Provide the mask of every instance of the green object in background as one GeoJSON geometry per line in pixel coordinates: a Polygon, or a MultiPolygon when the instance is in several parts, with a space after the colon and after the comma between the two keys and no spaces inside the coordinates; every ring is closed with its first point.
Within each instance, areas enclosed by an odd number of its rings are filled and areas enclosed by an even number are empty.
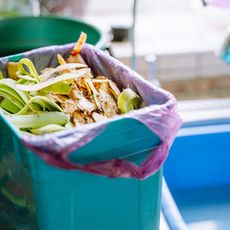
{"type": "Polygon", "coordinates": [[[2,9],[0,9],[0,16],[2,17],[17,16],[18,16],[18,12],[14,10],[10,11],[2,9]]]}
{"type": "Polygon", "coordinates": [[[99,48],[103,48],[105,44],[105,39],[104,35],[100,30],[93,26],[82,21],[75,19],[70,19],[62,17],[29,17],[17,17],[7,18],[0,20],[0,57],[6,56],[30,50],[36,48],[53,45],[59,45],[76,42],[77,39],[82,31],[87,33],[87,43],[95,45],[99,48]]]}

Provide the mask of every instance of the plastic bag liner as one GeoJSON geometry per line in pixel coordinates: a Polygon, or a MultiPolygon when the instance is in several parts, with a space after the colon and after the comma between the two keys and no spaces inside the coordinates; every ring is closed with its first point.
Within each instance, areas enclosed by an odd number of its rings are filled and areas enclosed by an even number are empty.
{"type": "MultiPolygon", "coordinates": [[[[49,164],[58,167],[65,169],[74,169],[99,175],[110,177],[118,177],[144,179],[157,172],[165,160],[167,156],[170,147],[181,124],[181,119],[177,112],[176,101],[173,95],[168,92],[154,86],[146,81],[134,71],[127,67],[117,60],[103,52],[90,45],[84,44],[81,54],[87,64],[91,67],[95,75],[103,75],[116,82],[120,89],[130,87],[140,95],[145,105],[144,108],[101,122],[84,125],[60,132],[38,136],[31,137],[23,134],[23,141],[26,146],[49,164]],[[75,151],[91,141],[106,128],[111,121],[118,120],[124,118],[136,119],[144,125],[161,139],[161,144],[150,153],[143,162],[139,165],[123,159],[114,159],[102,161],[92,162],[85,164],[72,163],[68,158],[69,152],[75,151]]],[[[61,46],[54,46],[42,48],[23,53],[20,57],[27,57],[31,59],[39,71],[48,66],[53,66],[57,65],[56,53],[60,53],[66,58],[69,54],[74,45],[72,44],[61,46]]],[[[0,64],[3,68],[3,72],[6,71],[4,67],[8,59],[2,59],[0,64]]]]}

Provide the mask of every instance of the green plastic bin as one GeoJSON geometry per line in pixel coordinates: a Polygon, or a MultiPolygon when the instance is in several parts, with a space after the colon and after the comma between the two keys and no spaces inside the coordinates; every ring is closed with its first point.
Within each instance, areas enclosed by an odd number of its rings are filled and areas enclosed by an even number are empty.
{"type": "Polygon", "coordinates": [[[78,38],[82,30],[88,34],[87,43],[95,45],[99,48],[104,48],[106,40],[105,35],[97,28],[85,22],[76,19],[72,19],[61,17],[55,17],[47,16],[35,17],[29,16],[27,17],[19,17],[5,18],[0,20],[0,57],[6,56],[30,50],[36,48],[53,45],[60,45],[75,42],[78,38]]]}
{"type": "MultiPolygon", "coordinates": [[[[94,175],[74,170],[65,170],[50,166],[23,145],[22,137],[18,130],[1,115],[0,116],[0,207],[0,229],[12,229],[23,230],[28,229],[51,230],[159,230],[162,170],[144,180],[113,178],[108,178],[94,175]]],[[[70,159],[75,162],[85,163],[93,161],[112,159],[118,156],[127,159],[132,162],[139,163],[157,146],[161,143],[160,139],[141,123],[136,120],[126,118],[116,120],[110,123],[106,129],[92,141],[77,151],[73,151],[70,155],[70,159]]],[[[11,60],[20,59],[20,55],[10,57],[11,60]]]]}

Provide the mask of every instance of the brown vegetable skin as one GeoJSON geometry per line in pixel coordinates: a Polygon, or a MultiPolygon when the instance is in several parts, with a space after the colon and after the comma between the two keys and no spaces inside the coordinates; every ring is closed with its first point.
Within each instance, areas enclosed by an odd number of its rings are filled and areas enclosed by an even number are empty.
{"type": "Polygon", "coordinates": [[[72,117],[74,125],[77,126],[79,124],[86,124],[86,122],[84,118],[83,117],[83,116],[80,111],[76,111],[72,114],[74,115],[72,117]]]}

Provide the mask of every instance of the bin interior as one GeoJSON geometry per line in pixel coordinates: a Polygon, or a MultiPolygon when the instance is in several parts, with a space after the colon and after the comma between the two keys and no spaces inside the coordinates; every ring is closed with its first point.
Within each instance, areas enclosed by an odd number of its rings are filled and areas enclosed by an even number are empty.
{"type": "Polygon", "coordinates": [[[230,120],[216,120],[208,125],[194,126],[183,128],[180,131],[172,147],[164,168],[164,175],[174,198],[186,222],[190,228],[188,229],[219,230],[228,230],[230,223],[229,217],[230,209],[230,169],[229,165],[230,159],[230,120]]]}

